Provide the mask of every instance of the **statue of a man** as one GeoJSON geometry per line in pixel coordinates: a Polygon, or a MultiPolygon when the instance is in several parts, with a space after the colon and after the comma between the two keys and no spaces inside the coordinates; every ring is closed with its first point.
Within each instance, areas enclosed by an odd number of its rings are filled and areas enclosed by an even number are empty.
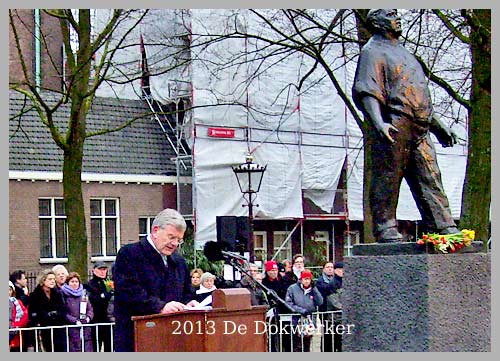
{"type": "Polygon", "coordinates": [[[370,125],[367,136],[372,140],[372,178],[369,195],[374,227],[374,235],[379,243],[402,242],[402,235],[398,232],[396,220],[396,211],[402,179],[406,179],[415,200],[423,221],[430,231],[446,234],[458,232],[449,207],[449,203],[443,188],[440,171],[437,162],[435,149],[430,137],[431,131],[444,148],[456,145],[456,136],[451,129],[443,124],[434,113],[427,81],[422,68],[415,57],[399,43],[398,39],[401,34],[401,20],[395,9],[371,9],[367,16],[367,25],[373,35],[362,49],[356,71],[353,88],[353,98],[356,105],[363,113],[370,125]]]}

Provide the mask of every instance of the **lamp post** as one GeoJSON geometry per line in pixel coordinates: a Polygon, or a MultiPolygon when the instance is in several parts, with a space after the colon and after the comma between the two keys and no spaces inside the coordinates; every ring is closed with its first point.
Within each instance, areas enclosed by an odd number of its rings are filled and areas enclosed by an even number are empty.
{"type": "Polygon", "coordinates": [[[247,154],[245,158],[246,162],[232,168],[237,179],[240,190],[247,203],[248,209],[248,246],[250,257],[250,262],[254,262],[255,258],[253,227],[253,207],[260,205],[252,203],[256,199],[256,195],[259,191],[261,186],[263,175],[268,165],[262,166],[253,162],[253,157],[251,154],[247,154]]]}

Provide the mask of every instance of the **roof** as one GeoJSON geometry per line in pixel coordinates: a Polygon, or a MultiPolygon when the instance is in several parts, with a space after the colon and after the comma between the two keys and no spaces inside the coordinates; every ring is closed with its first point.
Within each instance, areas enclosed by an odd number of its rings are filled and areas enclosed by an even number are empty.
{"type": "MultiPolygon", "coordinates": [[[[176,156],[174,152],[156,120],[147,116],[136,121],[129,126],[119,131],[89,138],[85,140],[84,151],[83,172],[101,173],[130,174],[175,175],[175,164],[171,159],[176,156]]],[[[9,95],[9,170],[28,171],[62,171],[63,157],[63,152],[54,142],[47,127],[43,125],[35,109],[29,109],[29,102],[24,100],[24,96],[12,90],[9,95]],[[24,108],[25,112],[21,117],[17,116],[24,108]]],[[[120,100],[112,98],[95,98],[87,118],[87,132],[116,127],[126,121],[148,113],[149,109],[145,102],[138,100],[120,100]]],[[[67,126],[70,104],[64,104],[54,115],[55,122],[60,126],[63,133],[67,126]]],[[[50,94],[45,98],[50,100],[50,94]]],[[[48,103],[55,104],[54,100],[48,103]]]]}

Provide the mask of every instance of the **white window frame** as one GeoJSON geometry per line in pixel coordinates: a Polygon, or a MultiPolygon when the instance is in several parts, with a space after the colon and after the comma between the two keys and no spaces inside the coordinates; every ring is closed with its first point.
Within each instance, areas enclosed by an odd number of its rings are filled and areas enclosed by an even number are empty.
{"type": "Polygon", "coordinates": [[[267,232],[263,231],[254,231],[254,252],[257,253],[257,251],[263,251],[264,258],[260,261],[266,261],[267,259],[267,232]],[[262,237],[262,247],[256,247],[255,244],[255,239],[257,236],[262,237]]]}
{"type": "MultiPolygon", "coordinates": [[[[101,205],[101,214],[97,216],[90,215],[91,220],[98,219],[101,221],[101,243],[102,255],[97,256],[93,256],[90,258],[94,261],[101,260],[114,260],[117,255],[106,255],[107,250],[106,227],[106,219],[112,219],[116,220],[116,253],[119,250],[121,237],[120,232],[120,202],[119,198],[107,197],[100,198],[96,197],[90,199],[90,201],[100,201],[101,205]],[[109,216],[105,215],[105,202],[110,200],[115,201],[115,205],[116,213],[114,216],[109,216]]],[[[93,252],[91,249],[91,255],[93,252]]]]}
{"type": "Polygon", "coordinates": [[[273,259],[278,260],[276,261],[281,261],[285,259],[291,260],[292,256],[292,240],[288,239],[285,246],[279,251],[285,253],[285,256],[283,257],[278,258],[274,256],[280,247],[282,243],[285,239],[287,239],[291,232],[287,231],[274,231],[273,234],[273,259]],[[283,236],[282,240],[278,246],[277,247],[275,246],[276,242],[277,236],[283,236]]]}
{"type": "Polygon", "coordinates": [[[330,241],[328,231],[315,231],[314,234],[314,240],[317,242],[323,242],[325,243],[324,246],[326,249],[326,260],[330,260],[330,246],[329,248],[330,241]]]}
{"type": "Polygon", "coordinates": [[[67,248],[69,247],[68,240],[67,215],[59,216],[55,214],[55,200],[64,200],[64,197],[39,197],[38,200],[50,200],[50,215],[46,216],[41,216],[39,213],[38,218],[39,220],[44,219],[50,219],[50,240],[52,257],[40,257],[40,263],[64,263],[68,261],[68,257],[57,257],[56,232],[56,219],[65,219],[66,236],[65,243],[67,248]]]}
{"type": "Polygon", "coordinates": [[[146,233],[140,233],[140,228],[139,231],[139,239],[140,239],[147,236],[147,235],[151,233],[151,231],[152,223],[155,218],[155,216],[142,216],[140,217],[139,218],[139,226],[140,224],[140,220],[145,219],[147,223],[146,224],[146,233]]]}
{"type": "Polygon", "coordinates": [[[348,231],[344,232],[344,256],[352,256],[352,250],[354,245],[360,244],[360,232],[358,231],[353,231],[347,232],[348,231]]]}

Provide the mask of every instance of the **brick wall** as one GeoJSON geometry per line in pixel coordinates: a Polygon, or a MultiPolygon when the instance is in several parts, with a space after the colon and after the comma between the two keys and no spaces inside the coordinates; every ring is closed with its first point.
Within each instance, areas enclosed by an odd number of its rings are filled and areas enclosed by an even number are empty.
{"type": "MultiPolygon", "coordinates": [[[[33,59],[34,39],[32,32],[34,25],[34,21],[33,10],[29,9],[12,9],[14,21],[19,39],[21,49],[23,49],[23,56],[27,59],[33,59]]],[[[9,83],[22,81],[23,75],[21,64],[14,39],[14,35],[11,27],[9,24],[9,83]]],[[[33,62],[27,60],[26,63],[28,74],[33,75],[33,62]]]]}
{"type": "MultiPolygon", "coordinates": [[[[62,37],[58,20],[55,18],[46,14],[41,11],[41,21],[40,26],[43,40],[40,42],[41,48],[41,84],[43,88],[55,90],[60,90],[62,86],[62,37]]],[[[35,56],[34,9],[12,9],[13,18],[24,60],[30,82],[34,82],[35,76],[35,56]]],[[[9,82],[13,83],[24,81],[24,75],[13,34],[12,27],[9,25],[9,82]]]]}
{"type": "MultiPolygon", "coordinates": [[[[53,265],[39,264],[39,235],[38,212],[38,197],[62,197],[62,183],[55,181],[24,181],[9,180],[9,272],[18,269],[33,271],[44,269],[53,265]]],[[[164,191],[162,185],[134,184],[89,183],[83,185],[83,189],[88,237],[90,237],[90,217],[89,198],[94,197],[109,197],[120,198],[120,230],[122,244],[138,240],[138,218],[142,216],[153,216],[163,209],[164,191]]]]}

